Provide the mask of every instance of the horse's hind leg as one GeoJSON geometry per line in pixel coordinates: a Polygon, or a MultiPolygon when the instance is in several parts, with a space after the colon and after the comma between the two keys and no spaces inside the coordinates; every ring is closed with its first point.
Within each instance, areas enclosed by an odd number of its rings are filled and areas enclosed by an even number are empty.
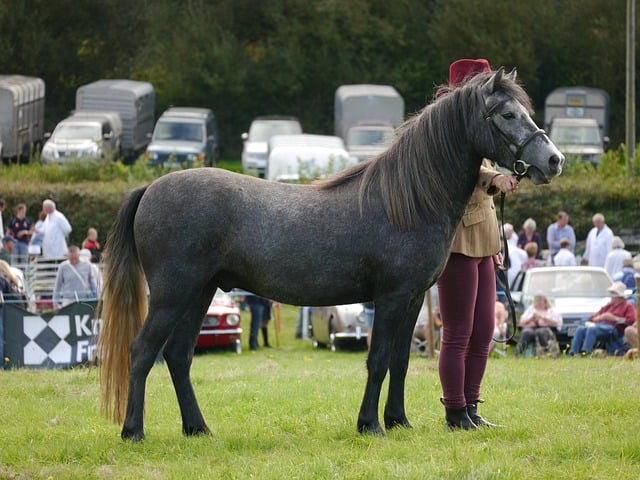
{"type": "MultiPolygon", "coordinates": [[[[167,363],[178,399],[182,418],[182,430],[184,435],[197,435],[210,433],[199,407],[197,401],[190,378],[190,370],[193,358],[195,345],[207,307],[202,308],[198,307],[191,307],[184,313],[183,318],[176,326],[164,348],[163,355],[167,363]]],[[[210,300],[205,303],[208,306],[210,300]]]]}
{"type": "Polygon", "coordinates": [[[424,297],[420,297],[419,301],[413,302],[407,312],[400,315],[402,317],[397,319],[398,323],[398,327],[394,336],[389,369],[390,378],[389,385],[389,391],[384,413],[384,419],[385,427],[388,429],[400,426],[410,428],[412,428],[406,416],[404,403],[405,397],[405,381],[407,372],[412,338],[413,332],[417,318],[424,297]]]}
{"type": "Polygon", "coordinates": [[[130,353],[130,373],[126,415],[121,435],[123,439],[138,441],[144,439],[144,407],[146,378],[155,361],[162,346],[170,334],[175,324],[175,317],[168,312],[160,311],[151,307],[146,320],[141,330],[131,346],[130,353]]]}

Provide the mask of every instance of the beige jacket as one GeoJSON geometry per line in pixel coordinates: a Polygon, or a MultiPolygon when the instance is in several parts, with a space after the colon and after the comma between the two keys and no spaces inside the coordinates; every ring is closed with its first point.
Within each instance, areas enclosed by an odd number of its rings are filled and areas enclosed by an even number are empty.
{"type": "Polygon", "coordinates": [[[496,255],[500,250],[499,228],[492,195],[499,193],[498,189],[491,185],[491,180],[500,173],[496,171],[491,161],[485,159],[480,169],[479,178],[462,219],[457,228],[451,249],[451,253],[460,253],[470,257],[478,258],[496,255]]]}

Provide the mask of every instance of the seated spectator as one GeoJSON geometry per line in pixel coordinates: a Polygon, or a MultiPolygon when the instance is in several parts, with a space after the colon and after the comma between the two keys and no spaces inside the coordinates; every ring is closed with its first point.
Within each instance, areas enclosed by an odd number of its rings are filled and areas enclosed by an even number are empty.
{"type": "Polygon", "coordinates": [[[509,223],[505,223],[503,227],[505,236],[506,240],[507,238],[509,248],[516,248],[518,243],[518,235],[519,234],[515,233],[513,225],[509,223]]]}
{"type": "Polygon", "coordinates": [[[557,254],[553,258],[553,266],[577,266],[577,261],[575,256],[571,249],[571,241],[567,238],[563,238],[560,242],[560,249],[557,254]]]}
{"type": "Polygon", "coordinates": [[[534,297],[532,305],[527,308],[521,316],[519,324],[521,328],[520,337],[516,349],[516,355],[522,355],[526,353],[530,344],[535,342],[537,355],[543,355],[547,353],[556,358],[559,354],[559,348],[557,340],[552,328],[561,328],[563,321],[561,314],[552,307],[547,297],[541,293],[537,293],[534,297]]]}
{"type": "Polygon", "coordinates": [[[494,332],[492,340],[490,346],[490,351],[494,350],[496,346],[496,340],[503,341],[506,339],[508,325],[507,324],[508,314],[505,305],[499,299],[496,294],[496,300],[494,313],[495,317],[494,332]]]}
{"type": "Polygon", "coordinates": [[[638,349],[638,338],[637,321],[636,324],[626,327],[624,331],[625,342],[630,346],[628,347],[638,349]]]}
{"type": "Polygon", "coordinates": [[[621,338],[627,326],[633,325],[636,321],[636,312],[635,308],[625,297],[625,291],[626,287],[624,283],[617,281],[607,290],[612,300],[590,317],[586,325],[578,328],[573,339],[568,354],[575,355],[580,353],[591,354],[595,345],[598,341],[602,341],[606,342],[616,337],[621,338]]]}
{"type": "Polygon", "coordinates": [[[14,250],[15,244],[15,239],[9,235],[5,235],[2,239],[2,246],[0,249],[0,258],[9,264],[12,264],[11,258],[14,250]]]}
{"type": "MultiPolygon", "coordinates": [[[[628,289],[635,293],[636,289],[636,276],[633,264],[633,258],[623,259],[623,265],[622,270],[612,276],[613,281],[620,281],[624,283],[627,289],[628,289]]],[[[629,300],[634,306],[636,305],[635,296],[636,295],[632,295],[629,300]]]]}
{"type": "Polygon", "coordinates": [[[101,245],[98,239],[98,231],[94,228],[88,228],[87,236],[83,242],[82,247],[84,249],[88,249],[91,253],[91,262],[96,263],[100,263],[101,251],[101,245]]]}
{"type": "Polygon", "coordinates": [[[518,236],[518,241],[517,246],[523,250],[528,243],[533,242],[538,246],[537,254],[539,259],[541,259],[542,249],[542,245],[541,238],[538,232],[536,231],[537,225],[534,219],[528,217],[523,224],[523,227],[521,231],[518,236]]]}
{"type": "Polygon", "coordinates": [[[530,242],[525,245],[524,249],[527,255],[527,259],[522,263],[522,269],[540,266],[542,265],[542,261],[537,258],[538,254],[538,244],[534,242],[530,242]]]}
{"type": "Polygon", "coordinates": [[[68,249],[67,259],[60,264],[58,268],[53,295],[53,300],[55,308],[60,308],[74,302],[90,299],[95,299],[97,294],[97,280],[94,275],[93,270],[89,262],[80,261],[80,249],[76,246],[70,246],[68,249]]]}

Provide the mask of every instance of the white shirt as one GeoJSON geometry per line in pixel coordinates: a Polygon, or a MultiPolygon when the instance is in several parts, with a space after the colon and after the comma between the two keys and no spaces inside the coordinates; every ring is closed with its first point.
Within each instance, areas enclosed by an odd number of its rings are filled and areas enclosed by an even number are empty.
{"type": "Polygon", "coordinates": [[[64,257],[67,253],[67,247],[66,238],[73,229],[64,214],[56,210],[49,214],[44,221],[43,230],[43,234],[42,251],[43,257],[56,258],[64,257]]]}
{"type": "Polygon", "coordinates": [[[510,265],[506,275],[510,286],[518,273],[522,268],[522,263],[527,260],[528,257],[526,252],[522,249],[518,247],[514,248],[510,247],[509,250],[509,263],[510,265]]]}
{"type": "Polygon", "coordinates": [[[576,266],[577,262],[575,256],[569,249],[565,248],[561,248],[558,252],[553,258],[553,266],[576,266]]]}
{"type": "Polygon", "coordinates": [[[604,268],[605,268],[611,277],[612,277],[617,273],[622,271],[623,265],[623,261],[626,259],[631,259],[632,257],[631,253],[623,248],[615,248],[609,252],[605,260],[604,268]]]}
{"type": "Polygon", "coordinates": [[[590,230],[586,240],[586,247],[583,258],[586,258],[589,266],[595,266],[604,267],[606,258],[612,247],[613,233],[611,229],[605,224],[600,231],[595,227],[590,230]]]}

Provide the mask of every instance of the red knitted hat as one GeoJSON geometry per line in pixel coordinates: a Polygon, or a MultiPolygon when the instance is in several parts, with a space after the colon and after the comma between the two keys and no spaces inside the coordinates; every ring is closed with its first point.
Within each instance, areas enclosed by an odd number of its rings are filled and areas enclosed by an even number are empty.
{"type": "Polygon", "coordinates": [[[490,72],[491,68],[487,59],[459,59],[451,64],[449,70],[449,85],[453,87],[460,84],[469,77],[482,72],[490,72]]]}

